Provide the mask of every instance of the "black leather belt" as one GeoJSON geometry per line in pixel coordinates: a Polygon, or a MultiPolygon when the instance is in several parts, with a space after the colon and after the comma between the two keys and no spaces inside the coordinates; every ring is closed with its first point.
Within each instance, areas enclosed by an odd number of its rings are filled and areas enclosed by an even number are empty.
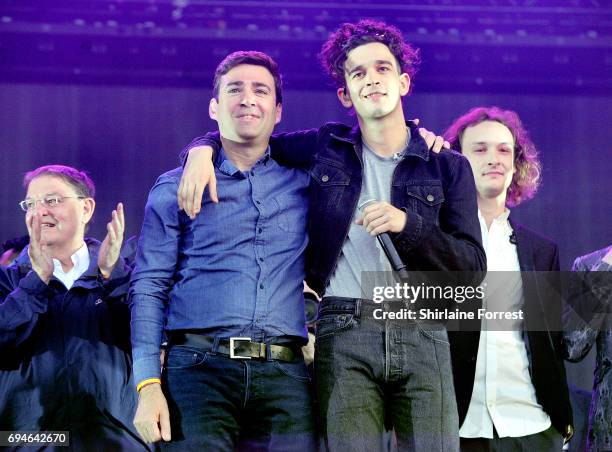
{"type": "Polygon", "coordinates": [[[296,354],[290,347],[280,345],[252,342],[250,338],[240,337],[232,337],[228,339],[220,339],[216,351],[214,348],[215,339],[212,337],[191,333],[176,333],[171,335],[170,345],[182,345],[205,349],[212,352],[227,355],[232,359],[267,359],[268,347],[269,349],[270,359],[288,362],[294,361],[296,354]]]}

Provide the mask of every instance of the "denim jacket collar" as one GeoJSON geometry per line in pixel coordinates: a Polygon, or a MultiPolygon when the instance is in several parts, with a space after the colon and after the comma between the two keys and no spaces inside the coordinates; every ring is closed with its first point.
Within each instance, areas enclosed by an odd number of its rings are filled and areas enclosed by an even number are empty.
{"type": "MultiPolygon", "coordinates": [[[[429,161],[429,150],[424,140],[420,135],[418,128],[412,121],[406,121],[406,125],[410,131],[410,140],[407,148],[404,154],[405,157],[412,156],[419,157],[425,161],[429,161]]],[[[331,138],[351,144],[355,149],[361,152],[362,137],[359,125],[355,125],[348,133],[346,136],[340,136],[332,133],[331,138]]]]}

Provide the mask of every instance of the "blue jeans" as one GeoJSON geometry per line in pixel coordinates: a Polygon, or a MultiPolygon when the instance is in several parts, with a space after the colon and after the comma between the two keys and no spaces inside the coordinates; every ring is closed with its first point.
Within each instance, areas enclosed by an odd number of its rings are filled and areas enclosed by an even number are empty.
{"type": "Polygon", "coordinates": [[[329,297],[321,301],[317,325],[315,355],[315,383],[323,431],[328,449],[332,451],[382,451],[382,435],[386,428],[394,428],[399,450],[438,452],[459,450],[458,420],[451,367],[450,350],[446,330],[440,327],[428,326],[408,320],[387,321],[374,319],[374,309],[387,307],[356,299],[329,297]]]}
{"type": "Polygon", "coordinates": [[[236,450],[261,451],[316,451],[316,431],[313,417],[310,379],[301,354],[291,363],[272,360],[255,360],[231,359],[227,356],[215,353],[215,346],[209,352],[189,346],[175,345],[170,348],[167,355],[164,390],[170,410],[172,441],[161,445],[163,449],[186,451],[197,450],[231,451],[236,450]]]}

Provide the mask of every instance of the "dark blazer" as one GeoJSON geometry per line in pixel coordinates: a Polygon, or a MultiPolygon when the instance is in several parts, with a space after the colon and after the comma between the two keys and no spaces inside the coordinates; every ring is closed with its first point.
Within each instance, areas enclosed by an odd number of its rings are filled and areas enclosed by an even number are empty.
{"type": "MultiPolygon", "coordinates": [[[[533,271],[556,271],[560,270],[558,249],[556,244],[510,219],[510,223],[514,231],[523,284],[525,329],[523,336],[526,345],[531,379],[535,389],[537,400],[551,419],[552,425],[565,438],[572,429],[573,421],[565,370],[563,362],[563,351],[561,327],[561,297],[554,294],[549,287],[559,284],[554,274],[527,273],[533,271]]],[[[473,389],[480,332],[475,329],[473,321],[464,331],[449,331],[454,380],[460,424],[465,420],[473,389]]]]}

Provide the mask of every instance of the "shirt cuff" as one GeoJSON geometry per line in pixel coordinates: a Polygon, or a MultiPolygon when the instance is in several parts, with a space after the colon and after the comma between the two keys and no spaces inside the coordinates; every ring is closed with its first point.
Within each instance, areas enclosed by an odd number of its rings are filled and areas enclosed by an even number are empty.
{"type": "Polygon", "coordinates": [[[37,273],[32,269],[19,283],[19,287],[25,292],[30,295],[35,296],[48,296],[52,295],[54,291],[49,285],[44,283],[37,273]]]}
{"type": "Polygon", "coordinates": [[[138,383],[137,388],[145,381],[154,379],[161,380],[160,358],[158,352],[156,357],[150,358],[148,353],[146,358],[142,358],[139,360],[134,359],[133,365],[134,381],[138,383]]]}
{"type": "Polygon", "coordinates": [[[103,283],[107,283],[122,278],[129,277],[131,269],[126,263],[124,258],[120,256],[112,271],[108,278],[104,278],[99,268],[98,269],[99,278],[103,283]]]}

